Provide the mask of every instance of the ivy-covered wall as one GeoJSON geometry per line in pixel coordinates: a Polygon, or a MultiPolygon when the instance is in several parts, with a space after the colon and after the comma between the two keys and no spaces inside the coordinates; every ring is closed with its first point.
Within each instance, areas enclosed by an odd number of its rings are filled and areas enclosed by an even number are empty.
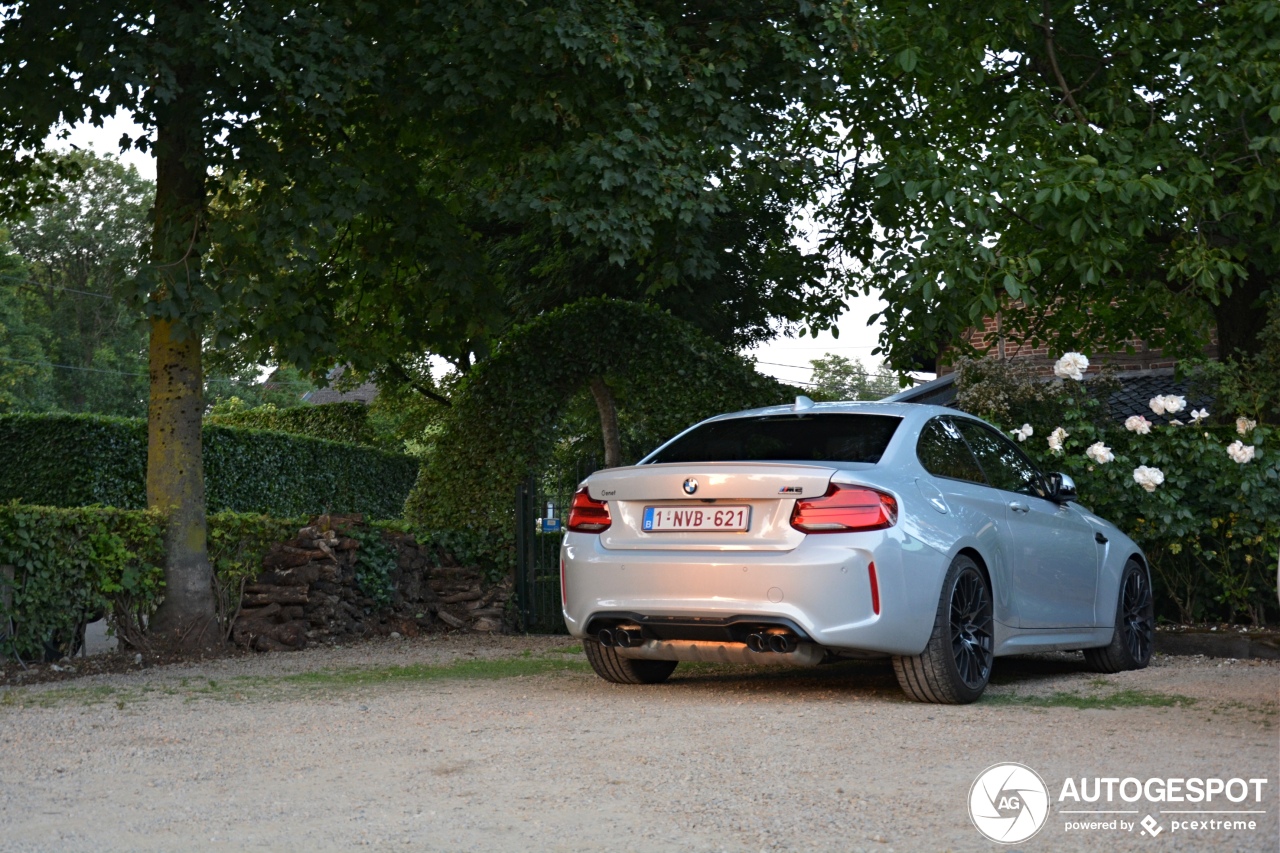
{"type": "MultiPolygon", "coordinates": [[[[210,513],[224,510],[294,516],[325,512],[355,512],[382,519],[398,518],[417,474],[418,462],[413,458],[368,447],[270,431],[206,424],[203,435],[207,505],[210,513]]],[[[145,505],[146,431],[145,421],[88,415],[15,415],[0,415],[0,500],[65,507],[99,504],[126,509],[142,509],[145,505]]]]}

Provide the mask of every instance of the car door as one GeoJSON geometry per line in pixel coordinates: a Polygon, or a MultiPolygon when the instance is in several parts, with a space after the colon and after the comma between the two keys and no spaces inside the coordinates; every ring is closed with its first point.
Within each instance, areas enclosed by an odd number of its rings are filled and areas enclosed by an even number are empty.
{"type": "Polygon", "coordinates": [[[1044,476],[1012,441],[987,425],[973,420],[958,418],[953,419],[981,466],[988,482],[1001,493],[1011,545],[1005,552],[1011,557],[1011,576],[1019,627],[1027,628],[1093,627],[1097,624],[1094,605],[1098,580],[1098,551],[1093,529],[1071,505],[1048,500],[1044,476]]]}
{"type": "Polygon", "coordinates": [[[934,509],[955,518],[958,526],[975,540],[991,574],[996,607],[996,620],[1016,628],[1018,623],[1013,593],[1011,540],[1006,519],[1006,502],[1001,492],[990,486],[982,469],[951,417],[934,417],[922,427],[917,443],[917,456],[922,466],[933,477],[927,482],[918,483],[921,493],[934,509]]]}

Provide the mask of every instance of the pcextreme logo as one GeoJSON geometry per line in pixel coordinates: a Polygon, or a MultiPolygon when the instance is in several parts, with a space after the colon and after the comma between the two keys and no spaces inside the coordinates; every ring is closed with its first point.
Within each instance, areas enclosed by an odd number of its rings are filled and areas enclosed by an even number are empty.
{"type": "MultiPolygon", "coordinates": [[[[1064,833],[1077,834],[1124,832],[1152,839],[1169,830],[1171,835],[1192,834],[1205,839],[1225,833],[1256,831],[1266,811],[1264,807],[1268,778],[1225,778],[1172,777],[1139,779],[1134,777],[1068,777],[1062,782],[1057,799],[1057,813],[1064,833]]],[[[968,803],[970,819],[981,834],[993,841],[1007,845],[1022,842],[1036,835],[1048,822],[1050,807],[1048,788],[1037,772],[1022,764],[1005,762],[991,766],[978,775],[970,789],[968,803]]]]}

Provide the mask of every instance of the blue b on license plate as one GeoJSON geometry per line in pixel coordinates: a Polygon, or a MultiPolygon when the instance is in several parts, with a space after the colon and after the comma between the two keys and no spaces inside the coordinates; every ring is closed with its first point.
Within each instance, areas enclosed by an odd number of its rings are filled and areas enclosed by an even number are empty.
{"type": "Polygon", "coordinates": [[[704,506],[647,506],[644,510],[642,530],[646,532],[669,532],[702,531],[741,532],[749,529],[750,507],[743,505],[704,506]]]}

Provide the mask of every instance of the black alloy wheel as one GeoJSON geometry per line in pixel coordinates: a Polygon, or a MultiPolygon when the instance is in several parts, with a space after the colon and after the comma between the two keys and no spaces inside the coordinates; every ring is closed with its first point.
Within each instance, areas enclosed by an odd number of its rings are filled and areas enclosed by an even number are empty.
{"type": "Polygon", "coordinates": [[[994,609],[991,588],[979,564],[971,556],[960,554],[953,560],[943,581],[930,638],[921,654],[893,657],[895,674],[903,691],[916,701],[946,704],[961,704],[975,702],[984,691],[992,672],[994,653],[994,609]]]}
{"type": "Polygon", "coordinates": [[[1153,608],[1152,595],[1145,573],[1138,571],[1128,572],[1125,582],[1121,610],[1122,629],[1124,634],[1124,641],[1130,655],[1134,661],[1148,661],[1151,655],[1154,629],[1151,618],[1153,608]]]}
{"type": "Polygon", "coordinates": [[[983,689],[989,679],[993,660],[992,606],[985,580],[975,567],[968,567],[957,579],[952,594],[950,609],[950,624],[952,648],[958,675],[969,689],[983,689]]]}
{"type": "Polygon", "coordinates": [[[1126,563],[1121,577],[1116,606],[1116,621],[1110,642],[1107,646],[1084,649],[1085,663],[1094,671],[1108,673],[1145,668],[1149,664],[1153,651],[1154,629],[1154,603],[1149,577],[1144,567],[1134,558],[1126,563]]]}

